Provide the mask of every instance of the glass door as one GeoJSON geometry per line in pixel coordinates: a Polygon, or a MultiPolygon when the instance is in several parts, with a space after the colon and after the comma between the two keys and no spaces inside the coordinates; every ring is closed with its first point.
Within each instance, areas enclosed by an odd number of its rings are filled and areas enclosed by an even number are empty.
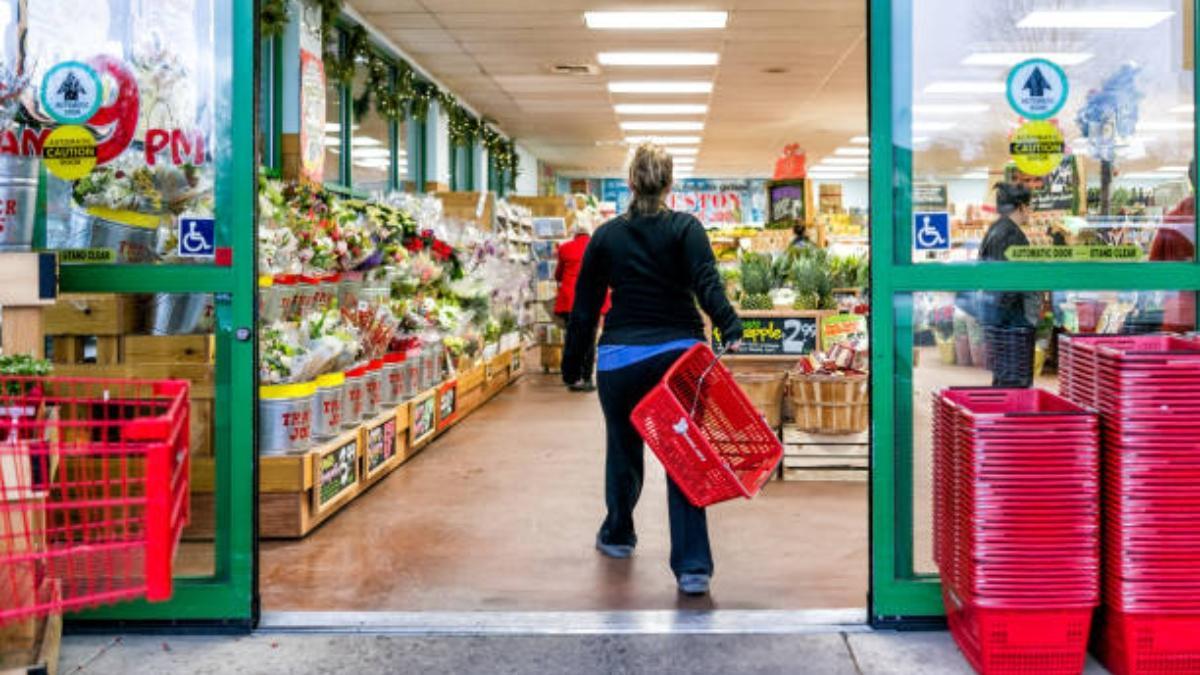
{"type": "Polygon", "coordinates": [[[24,92],[15,118],[0,134],[0,159],[28,169],[38,180],[34,246],[59,251],[61,300],[46,317],[47,353],[58,375],[168,379],[191,380],[191,520],[175,562],[174,598],[164,604],[128,603],[79,614],[77,620],[175,621],[250,624],[253,598],[254,223],[256,174],[254,153],[256,25],[253,0],[0,0],[0,29],[4,34],[1,65],[24,92]]]}
{"type": "Polygon", "coordinates": [[[1120,11],[1104,0],[1045,3],[1002,0],[872,0],[870,4],[870,83],[872,255],[872,617],[880,625],[942,616],[942,600],[932,553],[931,396],[943,386],[1005,384],[1019,365],[1022,383],[1057,391],[1056,344],[1062,333],[1130,333],[1194,330],[1200,275],[1195,253],[1196,55],[1194,0],[1149,0],[1120,11]],[[1008,361],[1003,335],[1022,335],[1021,357],[1008,361]]]}

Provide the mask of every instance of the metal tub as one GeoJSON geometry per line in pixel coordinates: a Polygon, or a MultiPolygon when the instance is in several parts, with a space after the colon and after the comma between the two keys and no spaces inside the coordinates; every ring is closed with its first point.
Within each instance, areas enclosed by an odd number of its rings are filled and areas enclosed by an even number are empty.
{"type": "Polygon", "coordinates": [[[311,445],[312,419],[312,402],[316,389],[315,382],[298,384],[263,386],[259,388],[259,426],[258,441],[260,455],[279,455],[305,451],[311,445]]]}

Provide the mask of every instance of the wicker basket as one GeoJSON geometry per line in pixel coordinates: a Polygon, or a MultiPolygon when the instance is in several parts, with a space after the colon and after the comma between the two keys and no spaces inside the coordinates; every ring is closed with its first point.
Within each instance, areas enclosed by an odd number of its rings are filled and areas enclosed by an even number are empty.
{"type": "Polygon", "coordinates": [[[763,415],[770,427],[777,430],[782,426],[782,407],[787,375],[782,372],[775,373],[757,372],[734,372],[734,379],[755,406],[763,415]]]}
{"type": "Polygon", "coordinates": [[[861,433],[869,427],[869,412],[868,377],[862,374],[850,375],[833,375],[792,373],[789,377],[789,398],[795,419],[795,425],[805,432],[825,434],[844,434],[861,433]]]}

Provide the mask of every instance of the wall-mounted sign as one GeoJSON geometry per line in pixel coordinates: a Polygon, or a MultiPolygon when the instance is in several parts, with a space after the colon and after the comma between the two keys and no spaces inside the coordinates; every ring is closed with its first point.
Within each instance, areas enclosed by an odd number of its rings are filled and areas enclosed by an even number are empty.
{"type": "Polygon", "coordinates": [[[1035,58],[1019,63],[1011,70],[1007,80],[1007,95],[1010,106],[1021,116],[1031,120],[1044,120],[1052,117],[1060,111],[1066,102],[1069,92],[1069,84],[1065,73],[1061,67],[1047,59],[1035,58]]]}
{"type": "Polygon", "coordinates": [[[1063,134],[1056,125],[1047,121],[1032,121],[1024,124],[1013,133],[1010,142],[1010,154],[1018,169],[1029,176],[1040,177],[1048,174],[1059,166],[1064,156],[1065,146],[1063,134]]]}
{"type": "Polygon", "coordinates": [[[100,107],[103,91],[99,76],[95,70],[87,64],[76,61],[67,61],[54,65],[44,76],[40,91],[42,105],[46,113],[61,124],[72,125],[82,124],[88,121],[100,107]]]}
{"type": "Polygon", "coordinates": [[[948,185],[944,183],[915,183],[912,187],[912,211],[949,211],[948,185]]]}
{"type": "MultiPolygon", "coordinates": [[[[675,210],[692,214],[708,227],[720,227],[733,224],[752,223],[763,223],[765,216],[765,181],[761,179],[728,179],[722,180],[697,178],[677,181],[668,200],[668,206],[675,210]]],[[[600,193],[602,201],[614,203],[616,212],[623,213],[627,211],[632,197],[626,181],[621,179],[603,179],[600,193]]]]}
{"type": "Polygon", "coordinates": [[[326,110],[326,83],[323,62],[320,56],[303,48],[300,52],[300,93],[301,99],[299,136],[301,175],[308,180],[318,183],[322,181],[324,175],[326,110]]]}

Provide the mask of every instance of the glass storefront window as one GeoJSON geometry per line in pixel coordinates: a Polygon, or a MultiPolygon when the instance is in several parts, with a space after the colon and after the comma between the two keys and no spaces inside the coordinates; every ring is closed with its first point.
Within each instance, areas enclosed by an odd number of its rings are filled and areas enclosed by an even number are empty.
{"type": "Polygon", "coordinates": [[[937,574],[932,557],[932,396],[944,387],[1034,386],[1053,392],[1059,392],[1060,338],[1067,334],[1144,334],[1165,331],[1189,332],[1195,330],[1195,293],[1168,291],[1056,291],[1034,292],[973,291],[969,292],[929,292],[896,295],[896,348],[911,349],[911,362],[899,356],[896,363],[897,403],[896,422],[908,420],[912,457],[913,569],[918,574],[937,574]]]}
{"type": "MultiPolygon", "coordinates": [[[[390,186],[390,180],[392,160],[390,123],[377,112],[373,98],[368,108],[356,117],[351,136],[351,185],[357,191],[373,194],[387,191],[390,186]]],[[[360,67],[352,88],[352,96],[359,97],[365,87],[366,79],[365,67],[360,67]]]]}
{"type": "Polygon", "coordinates": [[[93,249],[87,260],[123,263],[188,262],[210,260],[217,245],[214,212],[215,165],[228,151],[226,121],[215,122],[217,79],[215,65],[227,48],[217,44],[216,8],[211,0],[73,0],[33,3],[0,1],[0,29],[4,35],[0,64],[5,79],[25,90],[17,100],[6,95],[0,120],[1,193],[4,200],[20,205],[20,214],[8,214],[0,238],[0,250],[27,248],[32,244],[39,170],[45,170],[46,205],[45,246],[52,249],[93,249]]]}
{"type": "Polygon", "coordinates": [[[994,185],[1004,181],[1021,183],[1031,190],[1031,209],[1015,216],[1021,234],[1006,229],[1019,250],[1007,252],[1007,258],[1037,261],[1078,260],[1192,260],[1195,256],[1194,179],[1188,180],[1194,149],[1192,35],[1194,25],[1188,0],[1152,0],[1136,3],[1136,11],[1116,12],[1108,0],[1076,0],[1039,9],[1040,5],[999,1],[933,0],[911,3],[912,23],[898,25],[895,39],[911,43],[912,61],[892,65],[898,96],[894,109],[897,151],[911,151],[913,229],[901,240],[911,240],[913,262],[964,262],[996,258],[996,249],[982,243],[999,218],[994,185]]]}
{"type": "Polygon", "coordinates": [[[326,112],[325,135],[324,139],[325,155],[323,168],[324,174],[324,183],[342,184],[341,167],[342,139],[342,92],[343,88],[340,82],[335,78],[327,76],[327,80],[325,102],[326,112]]]}

